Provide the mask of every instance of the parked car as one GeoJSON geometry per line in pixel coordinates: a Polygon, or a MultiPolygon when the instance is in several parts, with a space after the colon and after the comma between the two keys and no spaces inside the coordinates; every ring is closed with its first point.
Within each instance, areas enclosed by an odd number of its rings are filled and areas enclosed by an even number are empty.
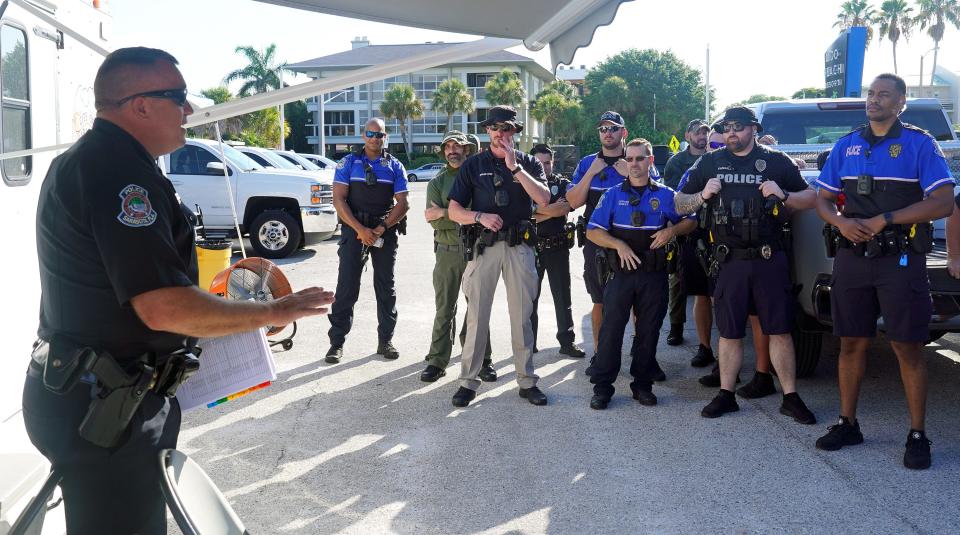
{"type": "Polygon", "coordinates": [[[285,159],[291,163],[304,170],[311,171],[319,171],[325,168],[316,164],[312,161],[292,151],[286,151],[274,149],[270,149],[273,153],[285,159]]]}
{"type": "Polygon", "coordinates": [[[241,145],[233,147],[243,153],[263,167],[267,168],[277,169],[306,171],[300,165],[292,162],[278,155],[271,149],[250,146],[241,145]]]}
{"type": "Polygon", "coordinates": [[[408,171],[407,178],[409,182],[426,181],[432,180],[444,167],[446,165],[443,163],[430,163],[408,171]]]}
{"type": "Polygon", "coordinates": [[[337,164],[336,161],[321,155],[306,153],[296,153],[297,155],[302,157],[312,162],[319,167],[323,169],[335,169],[337,164]]]}
{"type": "Polygon", "coordinates": [[[271,259],[287,257],[301,246],[330,237],[337,229],[338,222],[332,199],[332,171],[305,171],[297,169],[267,169],[234,147],[224,146],[225,164],[220,158],[220,145],[212,140],[188,139],[185,146],[158,160],[187,207],[201,207],[207,237],[237,237],[233,214],[224,175],[226,168],[232,189],[233,199],[241,234],[249,235],[251,244],[257,255],[271,259]]]}

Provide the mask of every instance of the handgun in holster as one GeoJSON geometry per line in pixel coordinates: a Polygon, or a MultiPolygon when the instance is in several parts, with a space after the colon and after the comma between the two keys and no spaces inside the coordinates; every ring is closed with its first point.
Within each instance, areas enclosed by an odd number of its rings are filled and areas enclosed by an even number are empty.
{"type": "Polygon", "coordinates": [[[98,389],[79,428],[79,433],[82,438],[100,447],[111,448],[118,445],[129,427],[129,423],[156,379],[156,368],[141,360],[135,363],[131,373],[127,373],[112,356],[105,352],[98,352],[96,358],[89,364],[88,369],[97,379],[98,389]]]}
{"type": "Polygon", "coordinates": [[[571,222],[567,222],[564,226],[564,245],[567,249],[571,249],[575,245],[576,241],[576,237],[578,233],[577,225],[571,222]]]}
{"type": "Polygon", "coordinates": [[[405,215],[395,226],[396,230],[399,235],[407,235],[407,218],[405,215]]]}
{"type": "Polygon", "coordinates": [[[605,286],[612,274],[612,271],[608,261],[608,258],[606,249],[598,248],[595,254],[596,271],[598,282],[601,287],[605,286]]]}
{"type": "Polygon", "coordinates": [[[666,270],[668,274],[676,274],[679,269],[679,261],[681,253],[680,250],[680,246],[676,239],[669,241],[665,246],[666,270]]]}
{"type": "Polygon", "coordinates": [[[578,247],[584,247],[587,242],[586,231],[586,221],[583,215],[578,216],[575,229],[576,229],[576,238],[578,247]]]}
{"type": "Polygon", "coordinates": [[[919,254],[928,254],[933,251],[934,245],[934,228],[932,223],[915,223],[910,226],[907,235],[910,249],[919,254]]]}
{"type": "Polygon", "coordinates": [[[832,258],[836,256],[839,247],[840,239],[840,233],[836,227],[828,223],[824,225],[822,233],[824,239],[825,249],[827,257],[832,258]]]}
{"type": "Polygon", "coordinates": [[[534,220],[522,220],[517,224],[518,241],[517,245],[524,244],[536,249],[538,238],[537,228],[534,220]]]}

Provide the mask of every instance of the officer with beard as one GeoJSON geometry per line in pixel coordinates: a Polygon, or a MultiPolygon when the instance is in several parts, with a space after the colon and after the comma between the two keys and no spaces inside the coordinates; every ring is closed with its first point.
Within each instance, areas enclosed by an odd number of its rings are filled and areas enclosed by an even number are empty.
{"type": "MultiPolygon", "coordinates": [[[[433,272],[436,312],[433,328],[431,345],[425,358],[427,365],[419,377],[422,382],[433,382],[444,375],[452,352],[453,338],[456,331],[456,312],[461,282],[466,263],[460,243],[459,232],[460,226],[448,217],[449,194],[459,169],[468,156],[474,153],[475,145],[460,131],[450,131],[444,138],[441,145],[447,164],[427,186],[425,219],[434,229],[435,266],[433,272]]],[[[480,380],[488,382],[496,381],[497,375],[491,364],[491,348],[488,334],[483,364],[479,373],[480,380]]],[[[461,331],[461,347],[465,334],[461,331]]]]}
{"type": "Polygon", "coordinates": [[[743,358],[742,343],[751,302],[755,306],[764,333],[770,336],[772,361],[779,377],[784,394],[780,412],[803,424],[814,424],[816,419],[797,394],[795,387],[795,355],[791,332],[793,325],[794,300],[782,235],[784,204],[793,210],[812,208],[815,197],[792,160],[783,153],[756,143],[756,135],[762,128],[752,110],[745,107],[728,108],[714,129],[725,134],[726,147],[704,155],[690,170],[676,202],[678,213],[693,213],[709,200],[708,210],[701,216],[706,220],[709,244],[712,250],[711,271],[716,273],[716,284],[713,295],[716,321],[720,335],[720,361],[721,391],[701,412],[703,417],[715,418],[740,409],[734,395],[734,386],[743,358]]]}

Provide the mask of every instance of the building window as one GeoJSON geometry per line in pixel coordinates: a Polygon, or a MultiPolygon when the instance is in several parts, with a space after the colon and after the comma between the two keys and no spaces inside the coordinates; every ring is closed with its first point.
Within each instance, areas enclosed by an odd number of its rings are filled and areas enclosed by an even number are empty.
{"type": "Polygon", "coordinates": [[[346,89],[323,94],[324,102],[327,103],[350,103],[354,102],[354,88],[352,87],[346,89]]]}
{"type": "Polygon", "coordinates": [[[480,100],[485,99],[486,93],[485,84],[491,79],[495,77],[497,73],[467,73],[467,85],[468,89],[472,94],[475,100],[480,100]]]}
{"type": "MultiPolygon", "coordinates": [[[[26,43],[26,33],[21,29],[5,24],[0,27],[0,134],[2,134],[2,152],[7,153],[31,148],[29,77],[27,61],[28,55],[26,43]]],[[[32,156],[2,160],[2,173],[4,181],[9,185],[25,184],[29,180],[32,168],[32,156]]]]}
{"type": "Polygon", "coordinates": [[[479,126],[479,123],[486,120],[488,109],[484,108],[479,108],[468,115],[468,133],[475,134],[485,134],[486,132],[484,128],[479,126]]]}
{"type": "Polygon", "coordinates": [[[411,84],[414,88],[417,98],[423,101],[428,101],[432,99],[433,94],[439,85],[449,77],[441,74],[418,74],[416,75],[411,75],[411,84]]]}
{"type": "Polygon", "coordinates": [[[326,136],[350,136],[355,135],[354,115],[354,111],[325,111],[324,116],[324,132],[326,136]]]}
{"type": "MultiPolygon", "coordinates": [[[[425,110],[423,118],[413,121],[413,134],[425,134],[429,135],[436,134],[444,134],[446,130],[447,116],[443,113],[436,112],[429,110],[425,110]]],[[[451,126],[456,129],[462,122],[462,115],[457,114],[452,116],[451,126]]]]}
{"type": "Polygon", "coordinates": [[[390,89],[393,85],[400,84],[410,84],[409,77],[410,76],[404,75],[389,78],[369,84],[370,88],[370,97],[373,102],[383,101],[384,96],[384,92],[390,89]]]}

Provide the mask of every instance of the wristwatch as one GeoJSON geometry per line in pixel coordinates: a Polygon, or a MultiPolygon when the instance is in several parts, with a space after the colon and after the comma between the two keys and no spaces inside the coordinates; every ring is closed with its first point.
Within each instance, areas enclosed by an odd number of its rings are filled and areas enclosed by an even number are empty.
{"type": "Polygon", "coordinates": [[[785,191],[783,191],[784,196],[781,202],[785,204],[790,194],[789,192],[785,191]]]}
{"type": "Polygon", "coordinates": [[[515,175],[523,170],[522,166],[518,164],[515,168],[511,170],[511,172],[514,176],[515,175]]]}
{"type": "Polygon", "coordinates": [[[892,212],[886,212],[882,214],[886,225],[891,225],[894,223],[893,220],[893,216],[892,212]]]}

